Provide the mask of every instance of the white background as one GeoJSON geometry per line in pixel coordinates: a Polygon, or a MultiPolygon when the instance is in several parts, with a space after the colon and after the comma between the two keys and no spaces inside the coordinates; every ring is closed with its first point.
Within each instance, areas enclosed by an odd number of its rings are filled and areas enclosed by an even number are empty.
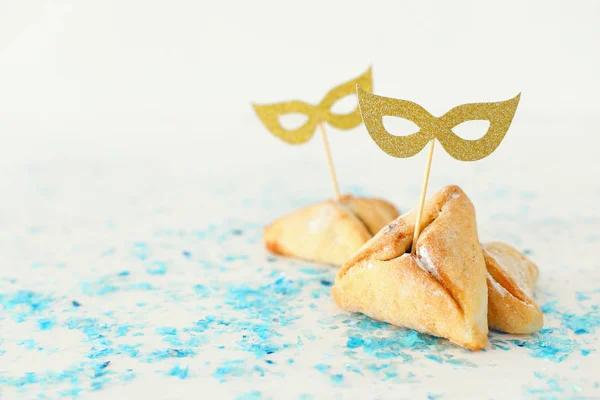
{"type": "MultiPolygon", "coordinates": [[[[417,101],[438,116],[459,103],[504,100],[522,91],[523,95],[511,136],[536,136],[541,142],[567,140],[576,136],[595,140],[599,128],[600,4],[596,1],[453,1],[425,2],[403,1],[314,1],[290,2],[257,0],[236,2],[111,0],[99,1],[1,0],[0,9],[0,160],[41,160],[77,157],[154,156],[171,159],[192,157],[197,168],[211,158],[229,166],[278,153],[308,157],[322,149],[318,146],[288,147],[270,136],[258,123],[249,105],[251,101],[266,103],[295,98],[316,103],[330,87],[351,78],[373,65],[375,93],[417,101]],[[246,149],[230,160],[227,144],[246,149]]],[[[355,134],[333,135],[338,157],[362,144],[372,154],[379,153],[363,130],[355,134]]]]}

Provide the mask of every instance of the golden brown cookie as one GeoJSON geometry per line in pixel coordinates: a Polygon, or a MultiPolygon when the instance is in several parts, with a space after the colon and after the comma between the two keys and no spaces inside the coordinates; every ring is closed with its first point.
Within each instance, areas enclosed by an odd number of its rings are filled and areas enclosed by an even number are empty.
{"type": "Polygon", "coordinates": [[[460,187],[449,186],[437,193],[425,204],[420,234],[414,256],[410,254],[416,216],[416,209],[399,217],[385,227],[370,240],[348,261],[339,270],[332,291],[333,298],[339,306],[349,311],[362,313],[374,319],[446,338],[463,347],[476,350],[486,347],[488,333],[487,312],[488,291],[486,281],[486,268],[482,250],[478,238],[474,207],[460,187]]]}
{"type": "Polygon", "coordinates": [[[362,198],[345,195],[337,202],[331,200],[303,208],[279,218],[265,229],[264,234],[265,247],[275,254],[303,259],[311,261],[340,265],[347,260],[380,229],[399,215],[396,208],[391,204],[383,200],[362,198]]]}
{"type": "Polygon", "coordinates": [[[532,333],[541,329],[543,325],[543,314],[533,299],[534,288],[538,277],[538,267],[515,249],[505,243],[497,242],[482,244],[483,252],[487,268],[488,302],[488,323],[490,328],[509,333],[520,334],[532,333]]]}

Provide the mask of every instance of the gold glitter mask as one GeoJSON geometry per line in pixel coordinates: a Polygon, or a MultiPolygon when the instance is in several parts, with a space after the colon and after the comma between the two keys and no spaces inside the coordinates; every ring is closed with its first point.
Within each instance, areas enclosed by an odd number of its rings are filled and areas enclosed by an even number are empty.
{"type": "Polygon", "coordinates": [[[351,129],[361,124],[361,115],[358,107],[350,113],[344,114],[336,114],[331,111],[331,107],[339,100],[354,93],[358,84],[371,92],[372,88],[372,80],[371,67],[363,75],[336,87],[326,94],[322,101],[317,106],[300,101],[290,101],[266,105],[253,105],[257,114],[268,130],[281,139],[291,144],[300,144],[310,140],[318,123],[325,121],[339,129],[351,129]],[[297,129],[289,130],[282,127],[279,121],[280,116],[289,113],[300,113],[308,116],[308,121],[297,129]]]}
{"type": "Polygon", "coordinates": [[[418,104],[409,101],[374,95],[357,86],[357,93],[360,111],[365,125],[372,138],[383,151],[392,156],[403,158],[410,157],[420,152],[423,148],[432,138],[436,138],[453,158],[463,161],[474,161],[482,159],[492,153],[499,145],[506,134],[515,114],[520,98],[520,94],[510,100],[499,102],[466,104],[455,107],[441,117],[435,117],[418,104]],[[402,137],[392,135],[383,127],[382,116],[391,116],[400,117],[414,122],[421,129],[416,133],[402,137]],[[488,120],[490,125],[487,132],[480,138],[476,140],[461,139],[451,129],[464,122],[472,120],[488,120]]]}

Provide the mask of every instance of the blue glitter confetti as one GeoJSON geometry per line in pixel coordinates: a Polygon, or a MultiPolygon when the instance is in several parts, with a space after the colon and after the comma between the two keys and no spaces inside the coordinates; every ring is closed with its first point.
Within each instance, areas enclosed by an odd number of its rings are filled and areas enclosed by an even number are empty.
{"type": "Polygon", "coordinates": [[[149,252],[147,244],[143,242],[135,242],[133,246],[133,253],[138,259],[142,261],[146,261],[149,257],[149,252]]]}
{"type": "Polygon", "coordinates": [[[81,388],[73,388],[71,389],[62,391],[58,394],[63,397],[76,397],[84,390],[81,388]]]}
{"type": "MultiPolygon", "coordinates": [[[[200,233],[168,228],[156,233],[152,245],[143,242],[110,248],[126,259],[121,265],[112,256],[102,262],[115,262],[115,268],[83,275],[88,282],[73,281],[73,285],[81,285],[82,294],[74,293],[55,299],[44,293],[0,291],[2,317],[36,327],[48,320],[55,334],[65,329],[83,354],[66,370],[45,370],[47,366],[36,366],[36,372],[14,376],[0,376],[0,385],[28,390],[26,397],[34,398],[41,388],[64,392],[66,396],[78,396],[135,379],[138,373],[124,368],[146,363],[143,375],[155,373],[190,380],[189,370],[211,374],[216,383],[232,380],[241,385],[254,378],[277,379],[286,377],[286,368],[314,365],[311,372],[340,392],[360,376],[373,382],[422,383],[409,369],[437,363],[452,367],[475,367],[460,355],[465,352],[445,340],[375,321],[361,315],[346,313],[332,306],[330,291],[336,272],[335,268],[321,267],[295,260],[289,261],[262,254],[256,255],[244,249],[243,245],[261,243],[262,226],[250,227],[235,223],[236,229],[216,224],[200,233]],[[336,340],[324,355],[313,350],[333,333],[336,340]],[[194,274],[183,277],[179,268],[173,274],[164,262],[157,259],[173,260],[173,267],[181,265],[194,274]],[[143,317],[154,312],[164,315],[163,319],[151,323],[143,317]],[[210,254],[205,249],[216,242],[222,243],[221,251],[210,254]],[[224,279],[222,272],[238,274],[240,279],[224,279]],[[219,358],[204,359],[207,352],[218,352],[219,358]],[[183,241],[157,241],[165,236],[183,241]],[[235,247],[228,248],[227,240],[235,240],[235,247]],[[312,362],[306,365],[306,357],[313,354],[312,362]],[[172,367],[174,361],[185,362],[172,367]]],[[[502,352],[515,352],[515,357],[534,357],[560,362],[572,355],[588,357],[595,351],[594,332],[598,325],[598,313],[593,290],[566,294],[579,302],[577,310],[566,308],[557,300],[543,304],[549,328],[530,336],[512,336],[491,332],[486,358],[502,352]]],[[[528,388],[538,394],[552,396],[556,387],[576,391],[578,382],[565,384],[555,376],[536,380],[541,386],[528,388]]],[[[47,343],[37,332],[9,343],[18,345],[17,351],[36,350],[47,343]]],[[[55,267],[55,261],[41,260],[42,271],[55,267]]],[[[263,398],[259,391],[250,391],[239,398],[263,398]]],[[[430,393],[427,398],[439,398],[439,394],[430,393]]],[[[300,398],[313,398],[305,392],[300,398]]],[[[552,292],[545,298],[556,299],[552,292]]],[[[567,369],[576,368],[571,362],[567,369]]],[[[243,391],[253,389],[249,384],[243,391]]]]}
{"type": "Polygon", "coordinates": [[[136,378],[137,376],[137,374],[131,370],[128,370],[120,376],[120,380],[124,382],[129,382],[136,378]]]}
{"type": "Polygon", "coordinates": [[[106,384],[110,382],[110,379],[107,377],[101,377],[103,378],[96,379],[93,381],[91,383],[90,387],[91,391],[97,391],[103,388],[106,384]]]}
{"type": "Polygon", "coordinates": [[[354,337],[349,337],[347,343],[347,347],[350,348],[355,348],[363,346],[365,343],[365,342],[362,338],[354,337]]]}
{"type": "Polygon", "coordinates": [[[35,347],[35,342],[33,339],[29,339],[27,340],[23,340],[18,342],[19,345],[23,345],[25,349],[30,350],[34,349],[35,347]]]}
{"type": "Polygon", "coordinates": [[[551,377],[547,379],[543,376],[536,374],[536,378],[540,379],[540,380],[544,381],[545,386],[541,387],[534,387],[536,388],[527,387],[526,390],[529,394],[533,394],[537,395],[541,394],[558,393],[562,393],[566,390],[560,385],[559,379],[556,377],[551,377]]]}
{"type": "Polygon", "coordinates": [[[531,355],[536,358],[544,358],[556,362],[560,362],[564,360],[577,349],[578,345],[576,341],[567,337],[564,330],[552,328],[544,328],[530,337],[524,340],[511,340],[510,342],[520,347],[524,347],[531,350],[531,355]]]}
{"type": "Polygon", "coordinates": [[[582,292],[576,292],[576,297],[578,301],[583,301],[590,300],[590,298],[589,296],[582,292]]]}
{"type": "Polygon", "coordinates": [[[594,328],[600,326],[600,314],[598,311],[597,306],[591,311],[582,315],[579,315],[571,313],[562,313],[562,322],[564,326],[572,331],[577,335],[592,333],[595,331],[594,328]]]}
{"type": "Polygon", "coordinates": [[[243,367],[245,361],[241,360],[230,360],[226,361],[219,367],[216,370],[213,374],[213,376],[223,382],[230,376],[234,377],[238,377],[243,375],[245,371],[243,367]]]}
{"type": "Polygon", "coordinates": [[[237,397],[236,400],[259,400],[263,397],[261,397],[261,393],[258,391],[253,391],[248,393],[247,393],[237,397]]]}
{"type": "Polygon", "coordinates": [[[118,337],[121,337],[126,336],[130,329],[130,326],[128,325],[120,325],[122,326],[118,326],[115,331],[115,335],[118,337]]]}
{"type": "Polygon", "coordinates": [[[168,327],[160,327],[155,330],[161,335],[176,335],[177,333],[177,332],[176,328],[168,327]]]}
{"type": "Polygon", "coordinates": [[[425,356],[425,357],[438,363],[442,363],[443,361],[443,360],[440,356],[432,354],[429,354],[425,356]]]}
{"type": "Polygon", "coordinates": [[[593,349],[581,349],[580,351],[581,355],[586,356],[587,356],[595,350],[593,349]]]}
{"type": "Polygon", "coordinates": [[[319,372],[324,373],[331,369],[331,366],[326,364],[319,364],[315,366],[315,370],[316,368],[319,372]]]}
{"type": "Polygon", "coordinates": [[[550,314],[555,313],[557,312],[556,308],[557,304],[557,300],[555,300],[550,302],[549,302],[541,306],[540,309],[544,314],[550,314]]]}
{"type": "Polygon", "coordinates": [[[110,361],[106,361],[104,362],[103,362],[94,366],[94,377],[98,377],[103,376],[107,373],[107,370],[106,369],[110,363],[110,361]]]}
{"type": "Polygon", "coordinates": [[[194,292],[200,297],[202,298],[206,298],[210,295],[211,291],[211,289],[204,285],[198,284],[196,285],[194,285],[193,288],[194,292]]]}
{"type": "Polygon", "coordinates": [[[166,348],[168,349],[157,350],[152,352],[144,358],[145,362],[151,363],[159,361],[170,358],[183,358],[193,356],[196,354],[192,349],[184,349],[166,348]]]}
{"type": "Polygon", "coordinates": [[[249,259],[247,255],[229,255],[225,257],[225,261],[231,262],[232,261],[245,260],[249,259]]]}
{"type": "Polygon", "coordinates": [[[189,365],[184,368],[183,368],[177,364],[172,368],[172,369],[168,371],[168,375],[170,376],[174,376],[180,379],[186,379],[188,375],[189,365]]]}
{"type": "Polygon", "coordinates": [[[165,262],[159,261],[154,261],[147,267],[146,271],[148,274],[155,275],[164,275],[167,271],[167,266],[165,262]]]}
{"type": "Polygon", "coordinates": [[[49,318],[43,318],[38,320],[37,323],[40,330],[49,330],[53,328],[56,324],[56,319],[53,317],[49,318]]]}
{"type": "Polygon", "coordinates": [[[21,322],[50,308],[52,302],[51,298],[40,294],[29,291],[18,291],[10,295],[0,294],[0,304],[4,310],[10,313],[15,321],[21,322]]]}
{"type": "Polygon", "coordinates": [[[301,268],[300,271],[301,272],[308,275],[320,275],[326,273],[327,271],[323,269],[319,268],[301,268]]]}

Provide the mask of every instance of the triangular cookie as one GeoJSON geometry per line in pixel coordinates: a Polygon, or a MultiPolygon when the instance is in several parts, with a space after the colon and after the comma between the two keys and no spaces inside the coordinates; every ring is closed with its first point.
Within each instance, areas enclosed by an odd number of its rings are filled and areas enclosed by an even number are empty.
{"type": "Polygon", "coordinates": [[[483,251],[487,269],[487,279],[489,299],[488,304],[488,323],[490,328],[509,333],[519,334],[534,333],[543,327],[543,315],[533,298],[534,287],[538,277],[538,267],[515,249],[505,243],[497,242],[482,244],[483,251]]]}
{"type": "MultiPolygon", "coordinates": [[[[385,226],[399,216],[397,208],[392,204],[384,200],[375,198],[365,198],[346,195],[341,197],[340,202],[342,205],[348,207],[353,214],[362,222],[370,233],[371,237],[381,230],[385,226]]],[[[343,261],[345,262],[354,252],[343,261]]]]}
{"type": "Polygon", "coordinates": [[[264,238],[265,246],[272,252],[276,254],[330,264],[340,265],[346,261],[379,230],[399,215],[396,208],[391,204],[383,200],[362,198],[346,195],[341,198],[339,203],[331,200],[303,208],[280,218],[267,227],[264,232],[264,238]]]}
{"type": "Polygon", "coordinates": [[[363,313],[377,320],[447,338],[458,345],[475,350],[484,348],[488,340],[486,268],[477,232],[474,206],[459,187],[451,186],[443,189],[426,202],[422,220],[422,230],[417,243],[416,256],[410,254],[416,214],[415,210],[394,220],[361,248],[338,272],[332,294],[337,304],[346,310],[363,313]]]}

